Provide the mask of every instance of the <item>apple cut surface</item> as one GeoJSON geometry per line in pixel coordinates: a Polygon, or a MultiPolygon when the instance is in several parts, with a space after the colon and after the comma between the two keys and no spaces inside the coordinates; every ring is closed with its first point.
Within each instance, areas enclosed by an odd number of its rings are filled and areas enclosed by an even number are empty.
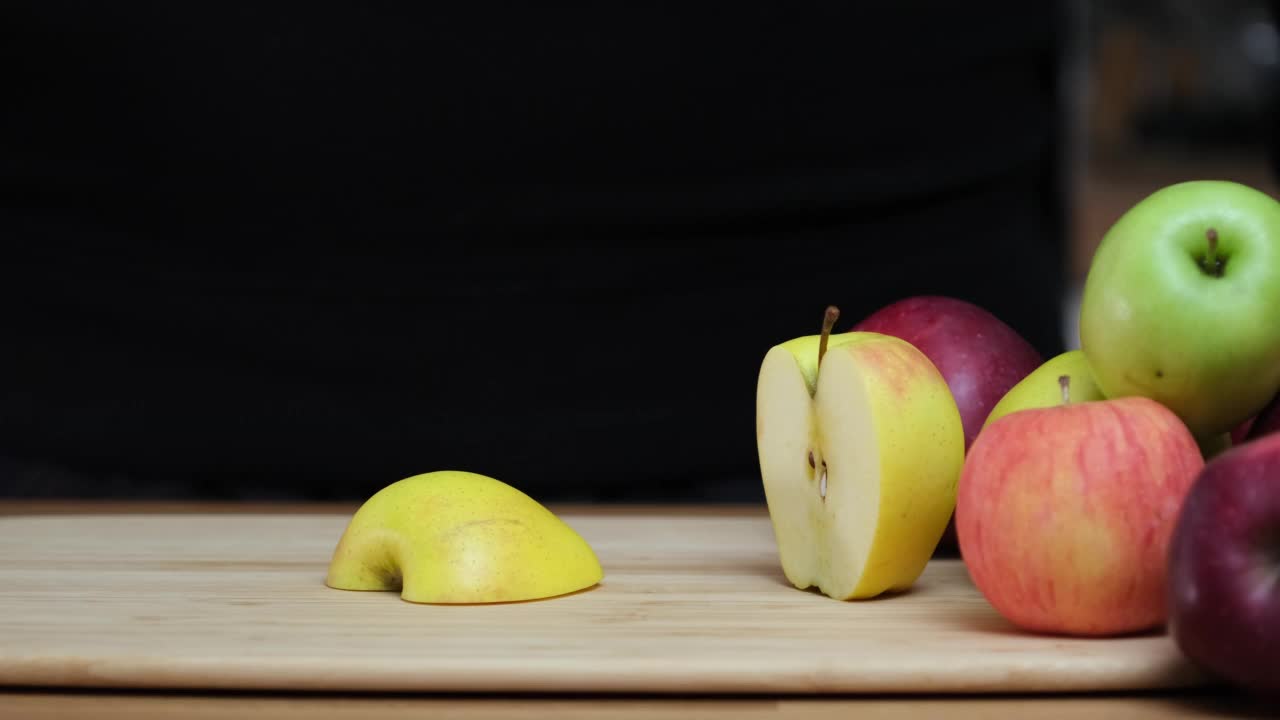
{"type": "Polygon", "coordinates": [[[799,589],[815,587],[835,599],[861,599],[908,588],[918,578],[941,537],[953,509],[964,452],[964,436],[959,412],[940,373],[924,355],[904,341],[875,333],[856,332],[833,336],[818,373],[817,337],[799,338],[770,349],[762,363],[757,392],[757,440],[763,482],[784,575],[799,589]]]}

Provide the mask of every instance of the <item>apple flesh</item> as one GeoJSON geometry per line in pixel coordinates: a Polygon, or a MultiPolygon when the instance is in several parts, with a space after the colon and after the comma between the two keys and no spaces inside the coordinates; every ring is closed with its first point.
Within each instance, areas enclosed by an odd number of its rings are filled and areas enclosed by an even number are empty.
{"type": "Polygon", "coordinates": [[[969,450],[958,490],[956,522],[960,553],[976,586],[994,607],[1015,626],[1034,632],[1084,636],[1108,636],[1154,629],[1166,619],[1165,572],[1168,542],[1180,505],[1203,460],[1191,433],[1171,411],[1148,398],[1135,397],[1024,410],[1007,415],[988,425],[969,450]]]}
{"type": "Polygon", "coordinates": [[[1042,357],[1031,344],[1009,326],[984,308],[959,299],[941,296],[917,296],[892,303],[862,320],[852,330],[880,333],[900,338],[918,349],[933,362],[945,380],[961,415],[966,449],[971,445],[993,408],[1011,388],[1042,364],[1042,357]]]}
{"type": "Polygon", "coordinates": [[[1204,467],[1183,504],[1170,547],[1168,595],[1170,634],[1185,655],[1202,668],[1234,684],[1268,693],[1280,693],[1280,435],[1269,435],[1223,453],[1204,467]]]}
{"type": "Polygon", "coordinates": [[[951,515],[964,452],[961,419],[941,374],[920,351],[900,339],[873,333],[854,332],[831,336],[824,355],[821,336],[800,337],[769,349],[763,360],[758,380],[756,437],[764,490],[784,575],[798,589],[813,587],[839,600],[863,599],[910,587],[926,566],[951,515]]]}
{"type": "Polygon", "coordinates": [[[1108,230],[1094,256],[1084,285],[1080,314],[1080,338],[1098,385],[1107,397],[1142,396],[1154,399],[1178,414],[1198,438],[1225,434],[1260,410],[1280,388],[1280,322],[1275,321],[1280,302],[1280,203],[1264,193],[1232,182],[1195,181],[1166,186],[1135,205],[1108,230]]]}

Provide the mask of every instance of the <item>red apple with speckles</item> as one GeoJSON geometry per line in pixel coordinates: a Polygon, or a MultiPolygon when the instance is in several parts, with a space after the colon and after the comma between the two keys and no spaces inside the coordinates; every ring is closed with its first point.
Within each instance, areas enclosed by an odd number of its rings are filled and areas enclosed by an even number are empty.
{"type": "Polygon", "coordinates": [[[970,449],[960,478],[955,515],[959,548],[973,582],[992,605],[1014,625],[1032,632],[1085,636],[1109,636],[1147,631],[1161,626],[1166,617],[1166,563],[1169,539],[1185,495],[1204,463],[1197,444],[1184,423],[1166,407],[1142,396],[1026,410],[1003,417],[988,425],[970,449]]]}
{"type": "Polygon", "coordinates": [[[945,379],[960,412],[968,449],[983,426],[991,410],[1010,389],[1042,364],[1042,358],[1035,348],[1013,329],[987,310],[966,301],[942,296],[917,296],[890,304],[862,320],[852,329],[892,335],[908,342],[930,359],[945,379]]]}
{"type": "MultiPolygon", "coordinates": [[[[991,411],[1010,389],[1042,364],[1042,357],[1030,343],[995,315],[975,304],[951,297],[926,295],[907,298],[881,308],[857,324],[852,330],[876,332],[897,337],[916,347],[937,367],[947,384],[960,412],[967,451],[983,426],[991,411]]],[[[948,526],[939,544],[939,552],[954,554],[955,542],[954,520],[948,526]]]]}
{"type": "Polygon", "coordinates": [[[1184,502],[1170,547],[1168,596],[1170,634],[1184,654],[1197,665],[1231,683],[1268,694],[1280,694],[1280,434],[1269,434],[1221,454],[1205,466],[1184,502]]]}

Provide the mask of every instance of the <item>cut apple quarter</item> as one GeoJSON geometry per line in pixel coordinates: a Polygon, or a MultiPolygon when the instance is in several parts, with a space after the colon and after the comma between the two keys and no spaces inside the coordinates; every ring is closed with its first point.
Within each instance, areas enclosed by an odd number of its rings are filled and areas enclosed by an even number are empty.
{"type": "Polygon", "coordinates": [[[941,538],[955,505],[957,485],[964,458],[964,437],[960,414],[942,375],[926,356],[907,342],[879,333],[852,332],[831,336],[820,362],[821,336],[803,336],[771,348],[762,362],[757,387],[757,446],[764,489],[784,575],[799,589],[815,587],[830,597],[843,600],[868,598],[910,587],[921,574],[941,538]]]}
{"type": "Polygon", "coordinates": [[[403,600],[420,603],[457,604],[524,601],[564,595],[593,586],[604,577],[596,553],[578,533],[548,509],[518,489],[487,476],[459,471],[439,471],[409,477],[387,486],[367,500],[352,517],[331,558],[326,584],[339,590],[400,591],[403,600]]]}

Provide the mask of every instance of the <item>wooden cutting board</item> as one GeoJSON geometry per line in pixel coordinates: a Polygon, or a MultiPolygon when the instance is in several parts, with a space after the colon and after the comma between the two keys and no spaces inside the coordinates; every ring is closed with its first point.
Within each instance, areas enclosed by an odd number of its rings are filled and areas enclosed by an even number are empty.
{"type": "Polygon", "coordinates": [[[839,602],[791,587],[780,572],[770,525],[765,515],[612,514],[562,516],[595,546],[607,577],[593,590],[545,601],[485,606],[429,606],[403,602],[396,594],[345,592],[323,586],[327,562],[348,517],[321,515],[183,515],[41,516],[0,519],[0,685],[309,690],[740,692],[1018,692],[1151,689],[1202,683],[1164,634],[1094,641],[1020,634],[997,615],[974,589],[959,561],[934,561],[912,592],[873,601],[839,602]]]}

